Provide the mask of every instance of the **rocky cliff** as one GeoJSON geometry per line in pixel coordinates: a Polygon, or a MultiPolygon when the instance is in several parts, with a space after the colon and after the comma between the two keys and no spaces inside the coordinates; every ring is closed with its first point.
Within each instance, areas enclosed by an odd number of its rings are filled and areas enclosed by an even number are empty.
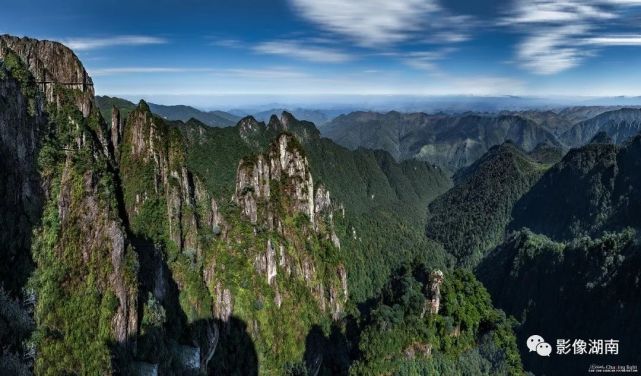
{"type": "Polygon", "coordinates": [[[15,148],[12,158],[2,158],[5,163],[15,164],[12,176],[2,181],[3,189],[22,202],[28,201],[28,214],[42,202],[43,213],[37,221],[24,214],[19,227],[24,230],[33,228],[31,257],[35,265],[31,286],[35,297],[35,317],[38,324],[36,371],[82,372],[89,369],[102,373],[111,371],[110,344],[115,342],[126,348],[130,337],[137,331],[136,256],[128,246],[127,236],[118,207],[117,184],[113,171],[114,162],[106,124],[93,105],[93,89],[84,69],[72,51],[58,43],[6,36],[0,38],[0,58],[9,74],[15,81],[3,80],[3,107],[0,125],[3,148],[15,148]],[[61,347],[66,349],[66,357],[61,357],[59,351],[61,347]],[[101,312],[97,319],[92,312],[101,312]]]}
{"type": "Polygon", "coordinates": [[[39,85],[47,101],[60,106],[64,100],[63,93],[56,89],[56,85],[62,85],[71,90],[77,90],[72,100],[86,118],[89,114],[95,102],[93,83],[80,61],[71,49],[57,42],[49,41],[44,41],[28,38],[20,38],[8,35],[0,35],[0,60],[4,57],[6,52],[10,51],[18,55],[35,80],[39,85]]]}
{"type": "MultiPolygon", "coordinates": [[[[144,296],[149,294],[168,314],[173,311],[178,313],[157,326],[165,332],[160,340],[170,357],[160,358],[152,352],[152,343],[146,338],[137,359],[159,366],[161,373],[172,370],[171,357],[178,359],[171,343],[184,337],[186,328],[201,320],[216,320],[221,331],[221,346],[214,356],[214,361],[227,362],[231,354],[227,342],[233,339],[235,322],[240,318],[249,324],[249,336],[256,341],[278,341],[288,345],[282,351],[283,359],[290,359],[302,351],[291,335],[302,335],[309,329],[308,322],[297,323],[287,332],[279,332],[268,320],[290,322],[294,311],[316,321],[324,317],[339,319],[343,313],[348,294],[346,270],[341,261],[339,240],[334,230],[333,217],[335,208],[325,187],[314,183],[304,151],[294,136],[280,133],[286,128],[282,124],[266,126],[248,117],[238,124],[239,134],[244,143],[258,149],[266,144],[266,152],[246,157],[237,163],[234,197],[216,196],[189,166],[185,139],[181,129],[152,114],[145,102],[141,102],[129,115],[119,131],[118,111],[112,111],[112,139],[122,139],[115,147],[123,190],[124,206],[136,248],[145,264],[141,268],[140,280],[144,296]],[[268,136],[276,137],[270,145],[268,136]]],[[[204,358],[208,346],[200,342],[200,356],[204,358]]],[[[271,367],[283,367],[278,362],[271,367]]]]}
{"type": "Polygon", "coordinates": [[[0,263],[2,279],[0,283],[8,290],[18,293],[25,283],[31,264],[30,259],[31,229],[39,223],[42,203],[42,194],[37,166],[37,156],[40,145],[39,134],[45,128],[46,117],[42,110],[43,103],[41,98],[32,98],[37,104],[34,112],[30,114],[29,105],[30,98],[22,94],[20,82],[12,77],[4,63],[0,63],[0,102],[2,106],[0,113],[0,182],[0,193],[4,199],[0,201],[0,213],[2,213],[2,228],[0,235],[1,252],[4,262],[0,263]],[[17,268],[24,271],[10,279],[10,272],[17,268]]]}
{"type": "MultiPolygon", "coordinates": [[[[239,165],[234,200],[239,206],[242,214],[255,225],[261,225],[287,239],[291,239],[294,232],[298,232],[307,237],[315,236],[326,242],[330,246],[340,250],[340,242],[334,230],[333,215],[334,210],[329,193],[323,185],[315,185],[304,151],[294,136],[282,133],[265,153],[252,158],[243,159],[239,165]],[[289,225],[286,220],[294,220],[289,225]]],[[[281,245],[278,264],[287,272],[305,280],[306,284],[311,287],[323,310],[327,307],[335,318],[340,317],[344,303],[347,299],[347,276],[343,265],[336,265],[335,276],[338,280],[336,285],[324,286],[318,277],[313,255],[308,255],[297,250],[298,265],[289,263],[290,256],[281,245]]],[[[268,241],[266,252],[257,259],[257,269],[265,273],[270,284],[277,273],[274,246],[268,241]]]]}

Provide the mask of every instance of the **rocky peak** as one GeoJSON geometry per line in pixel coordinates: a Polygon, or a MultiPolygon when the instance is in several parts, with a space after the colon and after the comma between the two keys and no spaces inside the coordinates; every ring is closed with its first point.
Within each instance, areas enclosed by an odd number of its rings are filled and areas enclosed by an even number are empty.
{"type": "Polygon", "coordinates": [[[309,142],[311,140],[320,138],[320,132],[313,123],[306,121],[301,121],[295,118],[291,113],[284,111],[281,115],[279,122],[281,126],[281,132],[284,131],[288,132],[294,135],[300,142],[305,143],[309,142]]]}
{"type": "Polygon", "coordinates": [[[246,158],[240,161],[237,173],[235,200],[241,207],[243,214],[255,224],[259,221],[268,222],[268,226],[273,229],[276,225],[271,211],[258,213],[258,201],[268,201],[272,195],[273,183],[282,181],[288,183],[278,187],[284,189],[283,196],[288,197],[291,201],[292,210],[296,213],[306,214],[312,222],[314,214],[313,189],[313,179],[310,172],[307,160],[296,141],[291,135],[283,134],[275,140],[265,154],[261,154],[253,158],[246,158]]]}
{"type": "MultiPolygon", "coordinates": [[[[348,295],[346,270],[341,263],[332,266],[332,277],[325,280],[318,278],[322,266],[315,261],[315,256],[302,250],[299,238],[307,239],[314,238],[330,241],[336,249],[340,249],[340,242],[334,231],[333,216],[334,207],[330,193],[321,183],[315,185],[305,153],[298,140],[292,134],[282,133],[271,145],[265,153],[241,161],[237,171],[236,190],[233,198],[240,208],[241,214],[254,224],[276,232],[283,241],[299,245],[289,249],[274,241],[268,240],[263,252],[259,253],[254,262],[255,270],[265,276],[267,283],[277,291],[275,301],[279,307],[283,299],[279,291],[278,280],[279,270],[284,273],[303,280],[316,299],[321,309],[330,311],[335,319],[339,318],[348,295]]],[[[274,116],[270,124],[278,120],[274,116]]]]}
{"type": "Polygon", "coordinates": [[[283,111],[280,118],[280,121],[286,129],[291,123],[298,122],[298,121],[292,114],[286,111],[283,111]]]}
{"type": "Polygon", "coordinates": [[[269,122],[267,126],[270,129],[278,132],[282,132],[285,131],[284,127],[280,120],[277,116],[272,114],[270,118],[269,122]]]}
{"type": "MultiPolygon", "coordinates": [[[[28,38],[21,38],[8,35],[0,35],[0,60],[4,57],[9,50],[17,54],[23,61],[37,82],[46,82],[63,84],[65,87],[79,90],[84,94],[76,99],[76,104],[86,118],[93,107],[94,95],[93,81],[88,75],[79,59],[72,50],[60,43],[51,41],[44,41],[28,38]]],[[[54,90],[54,84],[40,84],[49,103],[58,103],[60,100],[54,90]]]]}
{"type": "Polygon", "coordinates": [[[304,151],[296,139],[290,134],[281,134],[272,144],[266,153],[257,156],[253,158],[246,158],[241,161],[237,170],[236,191],[234,199],[240,206],[243,214],[253,223],[264,222],[272,229],[276,229],[280,226],[269,201],[274,192],[275,183],[281,197],[286,199],[288,205],[287,210],[292,214],[304,214],[315,228],[317,228],[319,216],[331,212],[332,208],[329,192],[322,185],[318,185],[315,190],[314,181],[304,151]],[[267,210],[259,211],[259,202],[267,202],[267,210]]]}
{"type": "Polygon", "coordinates": [[[212,233],[220,231],[222,219],[218,211],[218,205],[214,198],[208,193],[200,179],[192,174],[187,167],[185,151],[178,131],[150,112],[149,106],[142,100],[136,109],[130,113],[123,131],[120,166],[126,177],[135,176],[136,183],[134,192],[129,195],[130,199],[126,204],[130,215],[136,216],[142,213],[146,204],[162,198],[166,205],[170,239],[174,242],[179,250],[201,253],[198,238],[198,229],[203,229],[212,233]],[[142,181],[139,176],[145,177],[142,181]],[[202,213],[201,217],[195,214],[202,213]]]}
{"type": "Polygon", "coordinates": [[[161,140],[159,140],[161,121],[154,118],[145,102],[141,101],[136,110],[131,112],[127,120],[127,125],[125,128],[132,138],[128,140],[128,144],[131,148],[131,154],[135,157],[141,157],[146,159],[151,158],[158,157],[156,147],[161,140]]]}
{"type": "Polygon", "coordinates": [[[241,137],[247,144],[252,144],[252,139],[259,135],[263,133],[266,127],[264,123],[258,121],[252,116],[247,116],[239,121],[237,126],[241,137]]]}

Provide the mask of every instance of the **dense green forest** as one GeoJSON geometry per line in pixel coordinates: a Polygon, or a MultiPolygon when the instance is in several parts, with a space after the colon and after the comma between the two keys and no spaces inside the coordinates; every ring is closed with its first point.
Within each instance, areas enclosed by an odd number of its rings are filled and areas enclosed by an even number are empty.
{"type": "Polygon", "coordinates": [[[571,150],[563,160],[548,171],[541,179],[517,204],[514,209],[514,221],[510,228],[515,230],[524,227],[558,240],[568,240],[586,235],[597,236],[604,230],[620,230],[626,227],[639,228],[641,219],[638,214],[641,210],[640,172],[641,162],[641,139],[638,135],[623,145],[595,143],[571,150]]]}
{"type": "Polygon", "coordinates": [[[494,147],[470,167],[460,170],[454,177],[457,185],[429,205],[429,217],[426,228],[427,237],[440,243],[457,258],[459,264],[468,267],[476,265],[484,257],[488,250],[500,243],[505,235],[505,230],[512,218],[512,207],[539,179],[547,166],[534,160],[511,142],[494,147]]]}
{"type": "Polygon", "coordinates": [[[638,314],[641,310],[638,273],[641,266],[641,254],[636,233],[631,230],[615,233],[606,233],[595,239],[584,237],[565,243],[555,242],[544,236],[525,230],[513,234],[483,260],[476,271],[479,278],[491,293],[493,301],[509,315],[514,315],[521,324],[517,332],[518,342],[524,344],[529,335],[538,334],[545,338],[576,339],[612,338],[620,341],[620,351],[617,357],[590,356],[576,357],[556,357],[554,363],[542,361],[530,355],[523,354],[525,368],[539,374],[553,373],[561,367],[570,374],[583,374],[590,364],[607,360],[631,364],[638,360],[639,352],[638,341],[639,335],[638,314]]]}

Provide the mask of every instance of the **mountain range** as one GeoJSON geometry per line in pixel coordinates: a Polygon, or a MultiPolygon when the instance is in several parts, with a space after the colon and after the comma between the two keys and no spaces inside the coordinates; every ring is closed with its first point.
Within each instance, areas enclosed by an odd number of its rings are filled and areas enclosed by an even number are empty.
{"type": "Polygon", "coordinates": [[[316,127],[285,112],[266,123],[247,116],[230,127],[212,127],[198,120],[168,120],[153,112],[152,106],[141,100],[136,106],[117,100],[101,112],[89,78],[82,84],[63,85],[84,80],[86,72],[73,51],[55,42],[4,36],[0,37],[0,149],[2,165],[1,247],[0,339],[3,344],[0,365],[2,374],[287,374],[390,373],[408,366],[420,369],[518,373],[522,369],[511,326],[492,305],[487,293],[471,273],[450,269],[453,257],[423,234],[427,204],[451,187],[449,176],[439,168],[423,161],[397,161],[385,151],[349,150],[321,137],[316,127]],[[375,339],[392,333],[394,340],[381,347],[375,339]],[[43,75],[57,84],[37,86],[43,75]],[[410,325],[423,330],[406,331],[410,325]]]}
{"type": "Polygon", "coordinates": [[[60,43],[0,35],[0,364],[0,374],[265,375],[465,375],[584,374],[591,364],[607,362],[634,364],[641,352],[638,340],[640,303],[641,143],[637,108],[598,107],[449,114],[355,112],[340,116],[321,127],[285,111],[262,118],[201,111],[187,106],[161,106],[95,95],[93,83],[75,53],[60,43]],[[565,357],[556,353],[545,359],[528,350],[526,340],[535,333],[556,344],[556,339],[619,339],[619,355],[565,357]]]}
{"type": "Polygon", "coordinates": [[[632,108],[606,107],[574,107],[558,110],[487,113],[468,113],[456,115],[441,113],[436,114],[391,112],[387,113],[357,112],[340,116],[321,128],[323,135],[348,148],[355,149],[360,147],[387,150],[398,160],[411,159],[424,160],[441,166],[452,172],[472,164],[493,146],[510,141],[528,153],[541,144],[565,150],[588,143],[598,132],[605,131],[618,144],[641,131],[639,121],[641,110],[632,108]]]}
{"type": "MultiPolygon", "coordinates": [[[[241,117],[222,111],[202,111],[190,106],[182,105],[173,105],[171,106],[148,103],[152,112],[168,120],[175,120],[186,121],[192,118],[196,119],[210,126],[221,127],[234,126],[241,117]]],[[[121,98],[105,96],[96,96],[96,103],[105,117],[110,119],[111,115],[111,108],[114,106],[120,109],[124,117],[137,106],[133,103],[121,98]]]]}

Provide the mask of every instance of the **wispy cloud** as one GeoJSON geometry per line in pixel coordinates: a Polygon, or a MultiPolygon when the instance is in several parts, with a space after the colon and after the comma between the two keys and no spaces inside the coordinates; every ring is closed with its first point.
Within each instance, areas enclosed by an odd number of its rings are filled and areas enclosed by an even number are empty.
{"type": "Polygon", "coordinates": [[[521,65],[535,73],[544,75],[553,74],[575,67],[587,56],[593,53],[577,42],[586,32],[587,26],[579,24],[575,25],[570,25],[555,27],[541,27],[541,29],[525,38],[517,47],[517,57],[521,65]]]}
{"type": "Polygon", "coordinates": [[[107,67],[92,69],[88,70],[91,76],[106,76],[152,74],[177,74],[194,73],[205,74],[209,76],[246,78],[251,79],[296,79],[309,77],[306,73],[297,70],[290,67],[270,67],[257,69],[249,68],[211,68],[189,67],[165,67],[143,66],[135,67],[107,67]]]}
{"type": "Polygon", "coordinates": [[[366,1],[358,0],[289,0],[300,16],[314,23],[324,30],[347,38],[362,47],[382,49],[398,43],[424,41],[431,43],[456,43],[464,41],[469,38],[467,31],[473,22],[469,16],[453,15],[440,6],[438,0],[370,0],[366,1]]]}
{"type": "Polygon", "coordinates": [[[338,49],[328,47],[311,45],[300,41],[288,40],[280,40],[278,41],[271,41],[260,43],[254,47],[254,51],[263,54],[280,55],[313,62],[332,63],[342,63],[353,59],[353,56],[338,49]]]}
{"type": "Polygon", "coordinates": [[[192,68],[170,67],[149,67],[146,66],[142,67],[108,67],[104,68],[88,69],[89,73],[93,76],[108,76],[130,74],[148,74],[171,73],[209,72],[213,70],[206,68],[192,68]]]}
{"type": "Polygon", "coordinates": [[[379,44],[387,44],[406,40],[411,33],[421,30],[427,21],[427,15],[440,9],[434,0],[370,0],[366,1],[356,0],[290,0],[295,8],[304,17],[314,22],[325,29],[351,38],[362,45],[371,46],[379,44]]]}
{"type": "Polygon", "coordinates": [[[246,43],[238,39],[228,38],[213,38],[213,39],[210,43],[210,45],[219,47],[228,48],[234,48],[232,49],[242,48],[246,47],[246,43]]]}
{"type": "Polygon", "coordinates": [[[588,44],[606,46],[641,46],[641,34],[636,35],[617,35],[596,37],[590,38],[586,40],[587,45],[588,44]]]}
{"type": "Polygon", "coordinates": [[[499,26],[509,26],[524,36],[516,48],[517,61],[525,68],[537,74],[549,75],[561,72],[579,65],[588,57],[598,54],[600,48],[610,46],[632,46],[641,45],[641,35],[615,34],[618,29],[627,16],[626,12],[632,7],[641,6],[641,0],[517,0],[507,14],[499,21],[499,26]]]}
{"type": "Polygon", "coordinates": [[[455,48],[449,47],[428,51],[417,51],[406,53],[402,59],[405,64],[416,69],[428,71],[433,74],[441,74],[439,69],[437,63],[455,50],[455,48]]]}
{"type": "Polygon", "coordinates": [[[84,51],[110,47],[131,46],[154,45],[167,43],[167,39],[152,36],[132,35],[125,35],[123,36],[116,36],[100,38],[70,38],[63,40],[63,43],[75,51],[84,51]]]}
{"type": "Polygon", "coordinates": [[[271,67],[273,68],[250,69],[244,68],[224,69],[216,70],[212,73],[223,76],[231,76],[240,78],[255,79],[267,79],[271,80],[288,79],[295,79],[308,78],[309,76],[307,73],[299,71],[290,67],[271,67]]]}

